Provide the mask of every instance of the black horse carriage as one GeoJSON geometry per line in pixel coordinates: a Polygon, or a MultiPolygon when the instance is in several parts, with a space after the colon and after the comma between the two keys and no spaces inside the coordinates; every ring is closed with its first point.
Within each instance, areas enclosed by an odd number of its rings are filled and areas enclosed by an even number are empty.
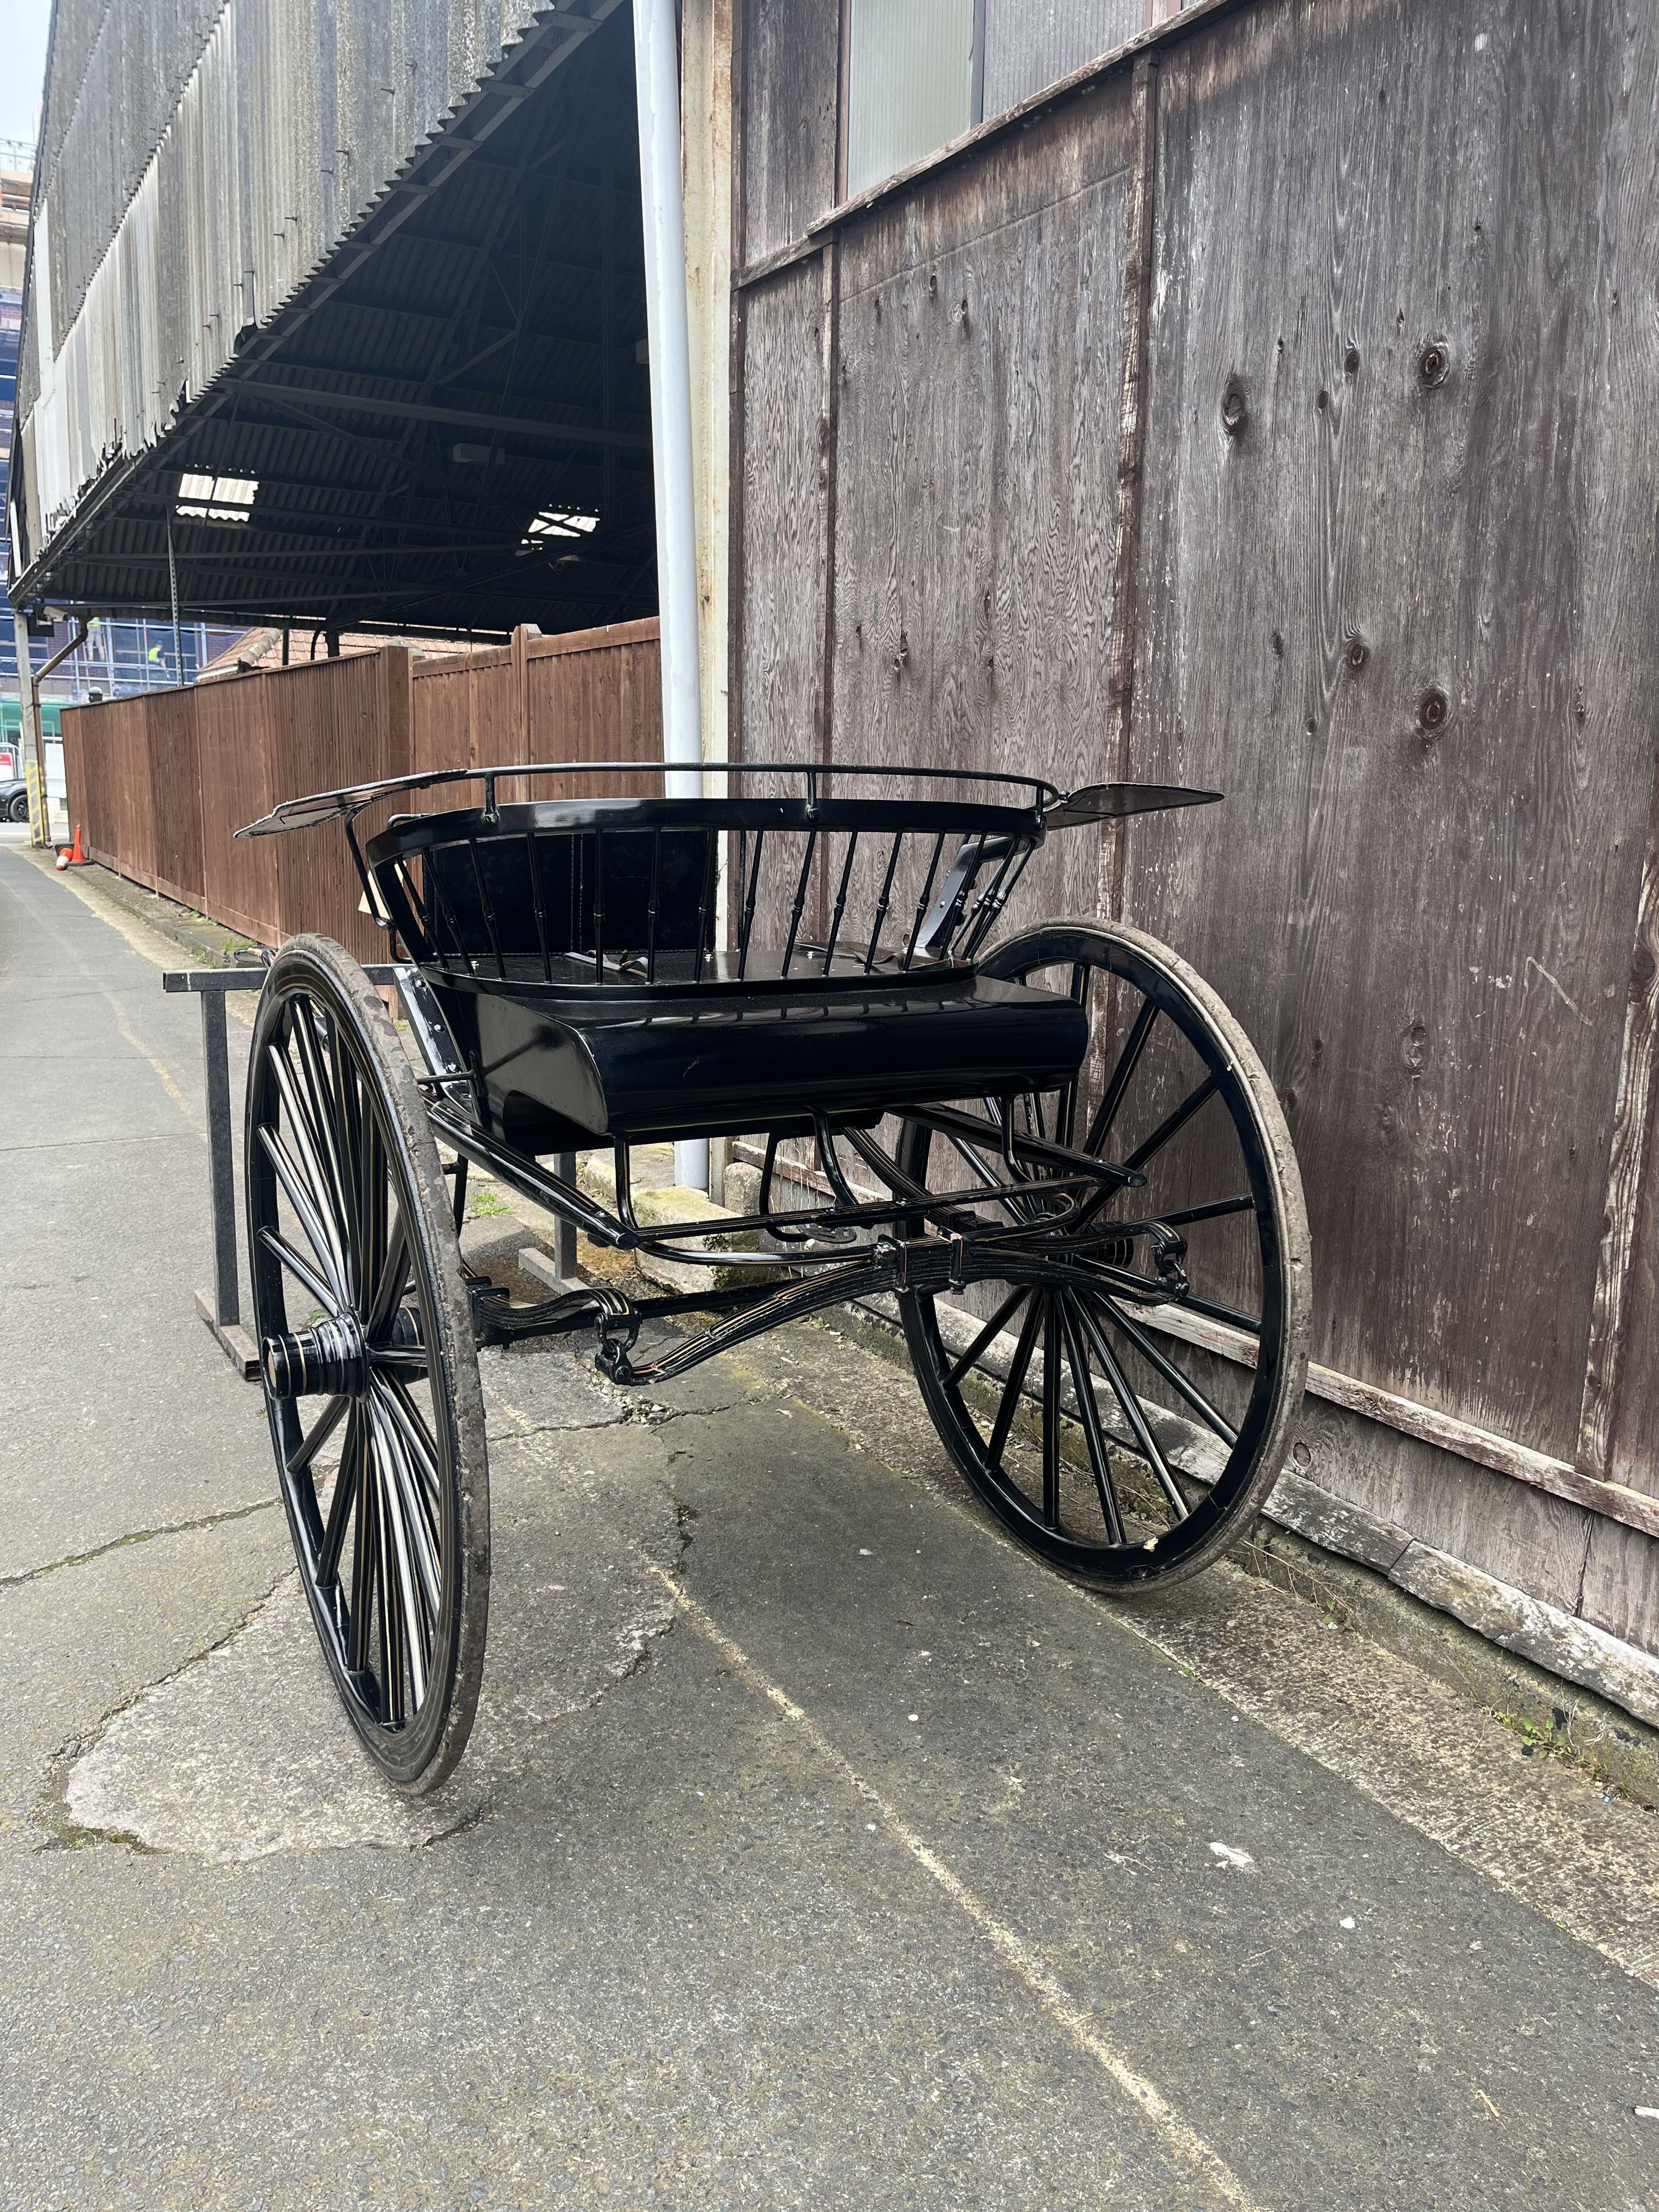
{"type": "Polygon", "coordinates": [[[314,1623],[347,1713],[385,1774],[410,1791],[433,1788],[460,1757],[476,1711],[485,1647],[491,1543],[478,1346],[592,1328],[600,1370],[618,1385],[663,1380],[781,1322],[858,1300],[896,1306],[924,1401],[950,1458],[1013,1536],[1063,1571],[1117,1590],[1157,1588],[1194,1573],[1239,1536],[1279,1471],[1304,1382],[1310,1290],[1309,1236],[1297,1166],[1274,1091],[1239,1024],[1184,961],[1133,927],[1096,920],[1048,921],[990,942],[1023,869],[1048,834],[1214,795],[1126,784],[1063,793],[1038,779],[939,771],[799,767],[722,766],[728,796],[513,797],[545,776],[672,780],[635,763],[571,763],[406,778],[286,803],[242,835],[343,822],[369,907],[392,936],[407,1045],[358,963],[329,939],[295,937],[270,962],[258,1010],[246,1095],[246,1201],[257,1340],[281,1488],[314,1623]],[[465,1267],[458,1240],[471,1162],[609,1248],[718,1269],[695,1293],[633,1296],[598,1279],[525,1307],[465,1267]],[[642,1226],[630,1194],[630,1147],[688,1137],[747,1137],[761,1153],[757,1203],[738,1218],[642,1226]],[[353,821],[374,803],[465,781],[483,786],[478,805],[401,813],[362,848],[353,821]],[[548,1164],[602,1146],[615,1153],[614,1212],[548,1164]],[[636,1358],[643,1323],[675,1322],[652,1358],[636,1358]]]}

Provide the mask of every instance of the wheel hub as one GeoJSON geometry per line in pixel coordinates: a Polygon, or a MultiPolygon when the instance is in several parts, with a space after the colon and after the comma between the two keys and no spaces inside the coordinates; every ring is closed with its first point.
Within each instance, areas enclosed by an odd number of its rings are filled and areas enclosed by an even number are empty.
{"type": "Polygon", "coordinates": [[[356,1316],[349,1314],[298,1331],[265,1336],[260,1350],[264,1376],[274,1395],[296,1398],[360,1392],[368,1383],[368,1348],[362,1326],[356,1316]]]}

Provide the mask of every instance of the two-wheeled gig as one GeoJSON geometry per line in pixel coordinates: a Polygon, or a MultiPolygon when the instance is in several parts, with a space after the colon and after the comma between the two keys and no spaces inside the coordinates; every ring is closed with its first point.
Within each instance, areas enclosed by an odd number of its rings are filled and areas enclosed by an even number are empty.
{"type": "Polygon", "coordinates": [[[1126,923],[1078,918],[996,933],[1024,871],[1048,836],[1212,795],[1125,784],[1064,793],[1037,779],[941,771],[727,765],[723,797],[653,795],[676,772],[629,764],[557,764],[403,779],[286,803],[243,835],[343,823],[368,905],[392,937],[406,1036],[349,954],[317,935],[292,939],[270,962],[257,1013],[246,1107],[246,1202],[257,1340],[282,1492],[312,1615],[344,1706],[374,1759],[406,1790],[433,1788],[460,1757],[475,1714],[485,1647],[491,1541],[479,1346],[591,1329],[601,1370],[616,1384],[659,1382],[781,1323],[859,1301],[898,1317],[926,1407],[953,1463],[1016,1540],[1069,1574],[1121,1590],[1161,1586],[1196,1572],[1242,1534],[1278,1473],[1304,1382],[1310,1291],[1309,1237],[1297,1169],[1275,1092],[1237,1021],[1181,957],[1126,923]],[[598,1279],[525,1307],[463,1265],[459,1239],[471,1163],[616,1251],[708,1266],[709,1288],[636,1297],[598,1279]],[[629,1192],[632,1147],[690,1138],[748,1139],[760,1171],[755,1210],[738,1218],[642,1225],[629,1192]],[[399,813],[360,844],[356,816],[461,783],[477,787],[476,805],[399,813]],[[604,1146],[615,1157],[614,1210],[550,1163],[604,1146]]]}

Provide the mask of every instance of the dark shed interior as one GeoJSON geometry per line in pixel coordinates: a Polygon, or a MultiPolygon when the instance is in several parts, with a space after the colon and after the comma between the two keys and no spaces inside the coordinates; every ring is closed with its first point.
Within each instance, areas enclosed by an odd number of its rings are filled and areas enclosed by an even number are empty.
{"type": "Polygon", "coordinates": [[[270,329],[243,331],[228,368],[162,445],[91,498],[40,586],[49,597],[92,607],[160,609],[169,604],[168,508],[179,604],[199,614],[340,627],[501,632],[520,623],[559,632],[650,615],[657,605],[637,137],[629,15],[620,9],[516,100],[488,137],[437,137],[270,329]]]}

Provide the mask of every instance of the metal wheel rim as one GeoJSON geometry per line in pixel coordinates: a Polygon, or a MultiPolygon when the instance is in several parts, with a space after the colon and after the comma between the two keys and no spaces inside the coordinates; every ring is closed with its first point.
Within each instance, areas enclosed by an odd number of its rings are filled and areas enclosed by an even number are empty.
{"type": "MultiPolygon", "coordinates": [[[[1021,1486],[989,1457],[986,1439],[951,1373],[958,1360],[945,1345],[933,1294],[907,1293],[901,1301],[918,1380],[942,1441],[977,1493],[1020,1540],[1050,1561],[1092,1581],[1127,1588],[1172,1582],[1196,1571],[1235,1541],[1277,1476],[1305,1373],[1310,1275],[1299,1179],[1270,1085],[1240,1032],[1229,1038],[1200,995],[1205,987],[1167,950],[1121,927],[1082,922],[1042,926],[996,948],[978,963],[988,975],[1016,981],[1079,961],[1130,984],[1175,1024],[1210,1076],[1231,1119],[1256,1216],[1261,1273],[1260,1357],[1224,1473],[1206,1489],[1184,1482],[1191,1509],[1152,1547],[1127,1531],[1121,1542],[1085,1540],[1049,1523],[1021,1486]],[[1277,1129],[1264,1126],[1263,1090],[1277,1129]]],[[[898,1157],[906,1173],[924,1182],[933,1147],[927,1131],[912,1124],[904,1133],[898,1157]]],[[[1135,1387],[1121,1342],[1103,1328],[1133,1392],[1135,1387]]],[[[1076,1365],[1066,1347],[1060,1354],[1080,1415],[1076,1365]]],[[[1100,1379],[1095,1344],[1084,1344],[1084,1364],[1100,1379]]],[[[1009,1318],[1022,1321],[1037,1311],[1040,1292],[1009,1318]]],[[[1046,1423],[1049,1403],[1045,1391],[1037,1400],[1046,1423]]],[[[1085,1424],[1067,1414],[1079,1433],[1085,1424]]]]}
{"type": "MultiPolygon", "coordinates": [[[[301,1580],[324,1653],[349,1720],[375,1761],[395,1783],[428,1788],[452,1767],[465,1742],[470,1707],[459,1730],[449,1729],[460,1648],[463,1564],[458,1475],[461,1453],[450,1369],[454,1350],[438,1297],[428,1215],[421,1200],[406,1132],[362,1020],[327,966],[289,954],[275,963],[259,1011],[250,1068],[247,1128],[248,1235],[258,1340],[293,1332],[289,1298],[297,1279],[261,1239],[260,1230],[277,1224],[279,1173],[259,1135],[262,1127],[288,1137],[288,1165],[314,1198],[315,1167],[327,1182],[329,1162],[304,1158],[271,1055],[297,1040],[283,1061],[291,1079],[304,1066],[296,1024],[320,1012],[336,1047],[346,1058],[378,1149],[389,1242],[394,1202],[406,1249],[393,1312],[413,1306],[429,1387],[430,1418],[422,1417],[396,1367],[372,1361],[364,1388],[303,1401],[261,1377],[279,1481],[301,1580]],[[336,1533],[336,1572],[319,1572],[329,1528],[311,1471],[311,1458],[338,1428],[346,1428],[338,1491],[356,1425],[361,1468],[373,1463],[376,1500],[370,1541],[356,1503],[336,1533]],[[415,1487],[425,1492],[436,1577],[420,1573],[415,1487]],[[419,1421],[431,1474],[422,1480],[398,1402],[419,1421]],[[422,1605],[426,1631],[419,1683],[410,1657],[422,1605]],[[388,1698],[382,1674],[398,1686],[388,1698]]],[[[371,1340],[371,1350],[391,1352],[389,1316],[374,1326],[372,1291],[345,1300],[308,1237],[298,1255],[371,1340]]]]}

